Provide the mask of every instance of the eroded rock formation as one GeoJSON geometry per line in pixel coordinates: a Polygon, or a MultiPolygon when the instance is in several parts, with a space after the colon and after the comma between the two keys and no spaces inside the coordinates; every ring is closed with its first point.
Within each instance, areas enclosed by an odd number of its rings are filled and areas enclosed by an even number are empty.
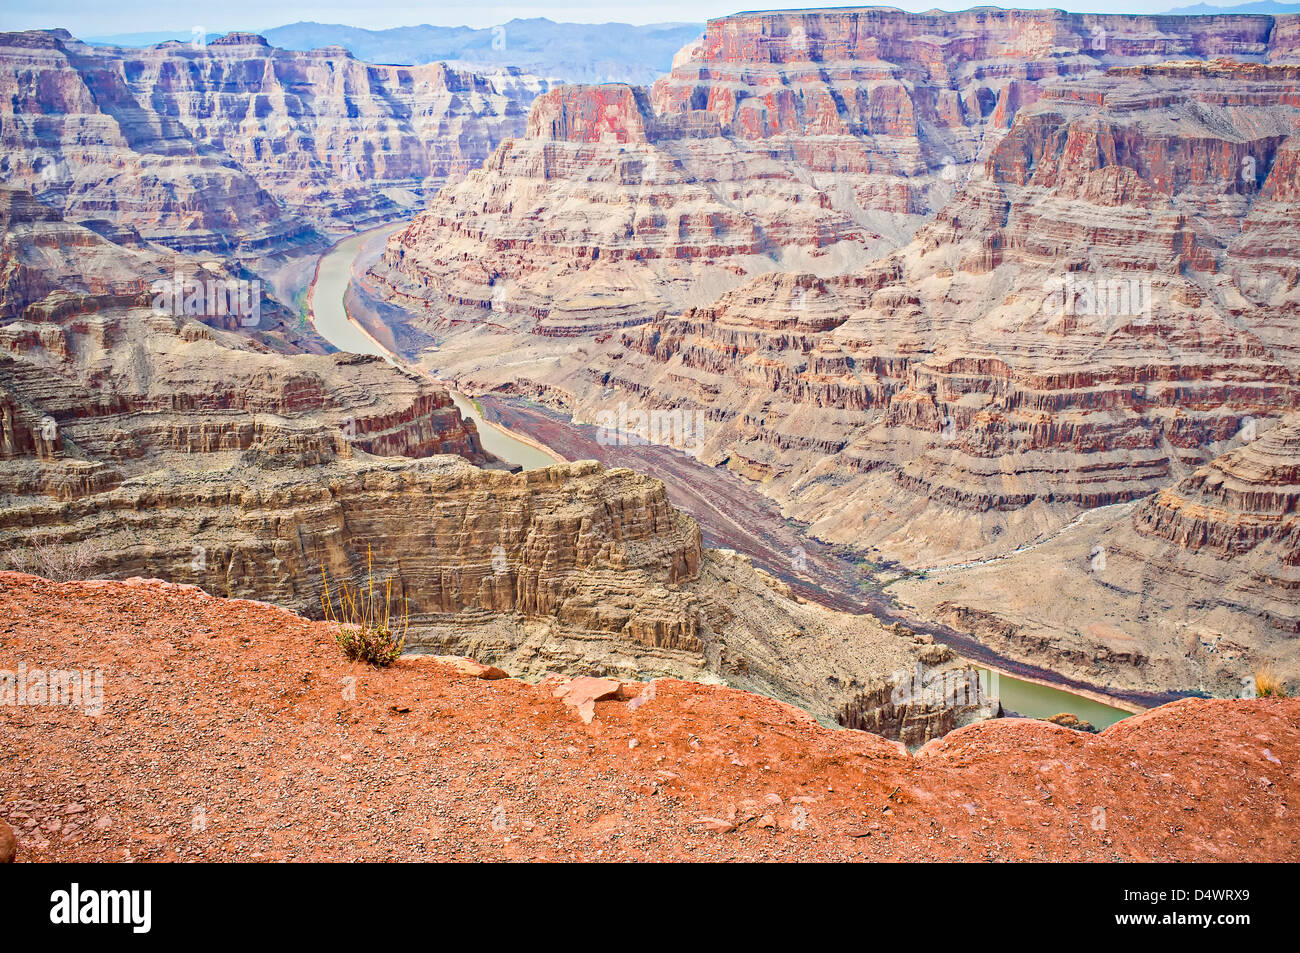
{"type": "Polygon", "coordinates": [[[245,335],[154,307],[149,281],[171,263],[152,246],[132,251],[60,219],[25,193],[9,191],[3,264],[8,290],[0,305],[0,472],[0,548],[9,564],[41,572],[56,556],[85,576],[156,576],[317,614],[324,578],[354,579],[369,562],[400,579],[399,597],[414,616],[411,644],[496,662],[517,676],[557,670],[634,677],[664,675],[720,680],[795,702],[832,723],[853,698],[855,712],[889,706],[876,717],[880,730],[918,745],[964,722],[998,713],[996,700],[946,694],[946,683],[970,671],[951,657],[937,658],[873,621],[802,603],[739,555],[704,550],[698,525],[669,505],[662,482],[583,462],[512,475],[484,452],[474,425],[461,417],[446,391],[427,378],[369,356],[282,354],[245,335]],[[63,255],[85,249],[86,273],[74,281],[62,278],[63,255]],[[98,275],[137,274],[123,286],[98,275]],[[926,661],[919,684],[909,681],[918,661],[926,661]]]}
{"type": "Polygon", "coordinates": [[[617,405],[694,412],[708,423],[690,452],[748,477],[826,539],[871,547],[912,566],[999,554],[1062,526],[1084,509],[1143,497],[1227,448],[1248,421],[1271,421],[1297,405],[1294,137],[1300,81],[1293,30],[1269,19],[1115,18],[991,11],[938,16],[867,12],[745,15],[713,22],[702,47],[687,52],[651,95],[617,87],[558,89],[536,103],[527,138],[505,142],[480,172],[445,193],[392,244],[377,274],[419,315],[410,324],[440,345],[427,361],[472,388],[541,397],[590,422],[617,405]],[[775,150],[786,130],[817,146],[826,188],[790,192],[804,211],[829,223],[845,207],[827,196],[839,188],[879,216],[938,209],[908,243],[864,265],[871,251],[846,232],[824,243],[809,230],[779,235],[764,217],[786,195],[781,174],[747,178],[767,204],[744,200],[736,184],[719,185],[721,162],[690,160],[691,149],[775,150]],[[926,183],[937,202],[871,206],[858,172],[835,165],[823,134],[842,138],[889,176],[926,183]],[[891,69],[923,119],[903,130],[872,124],[898,107],[871,111],[891,69]],[[673,161],[650,166],[679,184],[668,197],[628,171],[671,145],[673,161]],[[701,218],[672,211],[687,191],[718,210],[701,218]],[[802,269],[791,255],[816,247],[824,267],[802,269]],[[905,176],[894,159],[903,142],[918,157],[905,176]],[[945,149],[962,157],[951,177],[934,157],[945,149]],[[820,93],[810,74],[819,70],[841,86],[820,93]],[[508,370],[491,366],[509,352],[508,370]]]}
{"type": "Polygon", "coordinates": [[[28,190],[75,222],[102,221],[176,248],[251,255],[285,250],[317,236],[390,220],[480,162],[500,140],[522,130],[528,104],[547,83],[513,70],[500,70],[490,78],[437,63],[407,67],[364,64],[339,47],[300,53],[272,48],[260,35],[230,34],[202,46],[173,42],[142,50],[89,47],[62,30],[0,34],[0,139],[5,155],[0,164],[0,182],[28,190]]]}
{"type": "Polygon", "coordinates": [[[1252,697],[1258,676],[1266,672],[1293,684],[1300,674],[1300,477],[1300,422],[1294,416],[1141,501],[1094,511],[1044,542],[1001,559],[900,582],[896,589],[902,599],[1013,657],[1044,662],[1091,683],[1147,690],[1173,684],[1218,695],[1252,697]]]}

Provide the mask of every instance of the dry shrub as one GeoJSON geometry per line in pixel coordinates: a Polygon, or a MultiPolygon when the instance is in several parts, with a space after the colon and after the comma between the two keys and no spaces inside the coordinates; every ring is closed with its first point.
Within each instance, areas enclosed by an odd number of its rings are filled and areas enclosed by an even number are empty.
{"type": "Polygon", "coordinates": [[[75,543],[61,544],[30,539],[26,545],[18,545],[4,554],[3,562],[6,568],[43,577],[58,582],[63,582],[90,578],[94,567],[99,564],[106,554],[106,547],[99,540],[89,539],[75,543]]]}
{"type": "Polygon", "coordinates": [[[321,600],[326,620],[337,625],[336,639],[349,659],[368,663],[377,667],[387,667],[399,658],[403,650],[409,623],[409,608],[405,599],[395,615],[393,601],[393,577],[389,576],[377,585],[373,570],[371,551],[368,546],[366,579],[362,584],[354,585],[345,580],[340,582],[336,591],[332,591],[325,571],[322,566],[323,590],[321,600]]]}
{"type": "Polygon", "coordinates": [[[1289,696],[1284,683],[1270,666],[1257,671],[1254,676],[1256,698],[1285,698],[1289,696]]]}

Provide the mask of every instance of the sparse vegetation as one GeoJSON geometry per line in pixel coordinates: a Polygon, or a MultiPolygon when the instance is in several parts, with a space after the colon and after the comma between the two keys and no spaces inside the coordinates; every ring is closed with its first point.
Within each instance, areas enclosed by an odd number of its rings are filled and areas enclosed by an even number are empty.
{"type": "Polygon", "coordinates": [[[5,553],[0,564],[3,568],[44,577],[53,581],[63,582],[90,578],[93,569],[105,555],[105,546],[97,540],[90,539],[68,544],[58,544],[31,539],[26,545],[18,545],[5,553]]]}
{"type": "Polygon", "coordinates": [[[399,658],[403,650],[409,624],[409,607],[403,598],[399,612],[394,612],[393,586],[394,577],[390,576],[378,582],[374,576],[372,554],[368,546],[366,576],[363,583],[355,585],[345,581],[340,582],[336,590],[332,592],[326,572],[322,566],[323,589],[321,599],[325,619],[337,625],[336,639],[348,658],[355,661],[362,661],[377,667],[387,667],[399,658]]]}
{"type": "Polygon", "coordinates": [[[1254,674],[1256,697],[1261,698],[1285,698],[1289,696],[1284,682],[1279,678],[1271,667],[1265,667],[1254,674]]]}

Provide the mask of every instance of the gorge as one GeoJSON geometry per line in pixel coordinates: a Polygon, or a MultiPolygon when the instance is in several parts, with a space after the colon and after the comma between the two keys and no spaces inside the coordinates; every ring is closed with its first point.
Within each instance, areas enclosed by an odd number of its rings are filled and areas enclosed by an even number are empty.
{"type": "MultiPolygon", "coordinates": [[[[205,704],[226,692],[284,729],[284,672],[307,711],[344,736],[354,716],[311,679],[346,677],[320,610],[324,580],[360,580],[373,562],[411,615],[405,655],[385,675],[384,732],[410,712],[454,734],[460,698],[477,719],[588,729],[583,746],[663,693],[677,763],[705,744],[713,778],[769,769],[737,749],[748,719],[824,760],[799,766],[800,790],[855,760],[898,778],[955,777],[983,757],[1013,773],[999,791],[1022,802],[1062,765],[1100,765],[1134,791],[1204,797],[1185,767],[1155,781],[1130,763],[1187,749],[1219,717],[1231,728],[1235,776],[1212,782],[1275,820],[1283,790],[1259,783],[1251,724],[1290,739],[1294,704],[1271,702],[1300,676],[1300,17],[1111,15],[986,8],[950,13],[866,8],[746,13],[711,20],[653,84],[558,84],[522,70],[366,63],[341,48],[282,50],[253,32],[142,48],[92,46],[59,29],[0,35],[0,593],[22,610],[0,648],[102,650],[127,674],[134,635],[148,631],[147,665],[209,672],[202,645],[248,681],[202,686],[205,704]],[[157,295],[158,286],[251,289],[256,313],[157,295]],[[205,626],[160,638],[154,612],[205,626]],[[725,730],[693,724],[694,711],[737,713],[725,730]]],[[[762,793],[706,816],[724,834],[762,817],[762,793]]],[[[1075,850],[1091,782],[1070,781],[1061,830],[1075,850]]],[[[1188,819],[1210,844],[1223,820],[1197,801],[1188,819]]],[[[15,720],[34,745],[47,716],[23,711],[15,720]]]]}

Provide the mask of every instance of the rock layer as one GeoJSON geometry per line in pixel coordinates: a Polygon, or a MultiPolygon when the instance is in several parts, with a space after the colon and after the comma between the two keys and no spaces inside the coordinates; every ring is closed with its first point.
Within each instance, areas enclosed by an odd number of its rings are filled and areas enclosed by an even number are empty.
{"type": "MultiPolygon", "coordinates": [[[[748,477],[824,538],[868,547],[913,566],[1002,553],[1064,525],[1084,509],[1132,500],[1159,489],[1224,449],[1248,421],[1271,422],[1297,405],[1296,250],[1290,245],[1300,73],[1289,33],[1265,30],[1271,21],[1102,19],[1106,50],[1078,45],[1095,21],[1061,14],[981,13],[972,20],[875,12],[870,17],[924,34],[900,45],[859,50],[875,33],[848,30],[859,14],[780,16],[716,20],[703,47],[686,55],[650,98],[614,87],[556,90],[536,103],[528,139],[506,143],[479,173],[443,196],[391,245],[379,276],[420,309],[411,324],[440,345],[426,360],[470,388],[540,397],[596,423],[620,407],[686,413],[703,422],[689,451],[748,477]],[[926,75],[930,97],[992,70],[990,51],[1036,74],[1052,63],[996,133],[989,117],[978,164],[910,243],[847,274],[803,272],[782,256],[801,242],[779,242],[758,222],[759,243],[705,244],[683,227],[645,239],[637,222],[609,213],[605,232],[591,233],[586,168],[558,162],[530,178],[513,163],[574,150],[656,149],[660,140],[770,146],[778,130],[743,117],[786,115],[793,134],[816,138],[814,99],[794,97],[787,111],[744,109],[751,86],[802,90],[802,62],[775,25],[854,40],[811,44],[810,61],[844,82],[838,100],[855,102],[878,87],[849,68],[861,59],[889,63],[930,42],[918,25],[974,32],[946,49],[960,69],[926,75]],[[688,265],[676,278],[657,270],[665,235],[688,265]],[[767,253],[762,273],[736,286],[751,251],[767,253]],[[1141,63],[1161,56],[1239,57],[1141,63]],[[516,202],[524,180],[543,191],[516,202]],[[580,344],[549,341],[556,334],[581,335],[580,344]],[[509,352],[508,372],[491,365],[509,352]]],[[[607,162],[599,166],[601,208],[632,216],[645,207],[607,162]]],[[[835,120],[872,157],[881,149],[866,113],[844,105],[835,120]]],[[[699,187],[713,168],[682,163],[687,187],[699,187]]],[[[781,185],[764,178],[764,195],[781,195],[781,185]]]]}
{"type": "Polygon", "coordinates": [[[0,163],[0,182],[28,190],[75,222],[103,221],[178,249],[252,255],[281,251],[324,234],[387,221],[481,161],[501,139],[522,129],[528,103],[547,84],[516,71],[504,70],[491,78],[437,64],[411,67],[369,65],[338,48],[301,53],[274,49],[259,35],[229,34],[203,46],[173,42],[142,50],[90,47],[61,30],[0,34],[0,141],[6,155],[0,163]]]}
{"type": "Polygon", "coordinates": [[[996,699],[949,696],[938,688],[970,671],[949,657],[929,658],[918,685],[909,680],[923,649],[873,622],[801,603],[738,555],[703,550],[698,525],[669,505],[663,483],[587,462],[515,474],[473,466],[494,463],[444,390],[424,377],[367,355],[284,355],[249,337],[163,310],[135,285],[101,285],[96,273],[121,274],[123,261],[166,273],[148,249],[133,253],[85,229],[62,222],[32,198],[12,191],[4,208],[18,240],[3,246],[11,292],[0,304],[12,317],[0,326],[0,545],[10,565],[74,575],[163,577],[317,613],[325,577],[352,580],[370,561],[401,580],[397,596],[415,617],[410,645],[497,662],[516,675],[550,671],[721,679],[795,702],[833,722],[852,698],[878,728],[915,745],[998,710],[996,699]],[[44,241],[48,250],[91,249],[80,285],[63,291],[57,256],[29,254],[44,241]]]}
{"type": "Polygon", "coordinates": [[[1293,686],[1300,677],[1300,547],[1300,421],[1293,417],[1139,502],[1098,510],[1045,542],[995,561],[937,572],[922,580],[906,580],[895,587],[901,598],[940,620],[974,633],[999,652],[1026,661],[1043,663],[1091,683],[1141,690],[1181,688],[1231,696],[1253,696],[1260,676],[1269,673],[1293,686]]]}

